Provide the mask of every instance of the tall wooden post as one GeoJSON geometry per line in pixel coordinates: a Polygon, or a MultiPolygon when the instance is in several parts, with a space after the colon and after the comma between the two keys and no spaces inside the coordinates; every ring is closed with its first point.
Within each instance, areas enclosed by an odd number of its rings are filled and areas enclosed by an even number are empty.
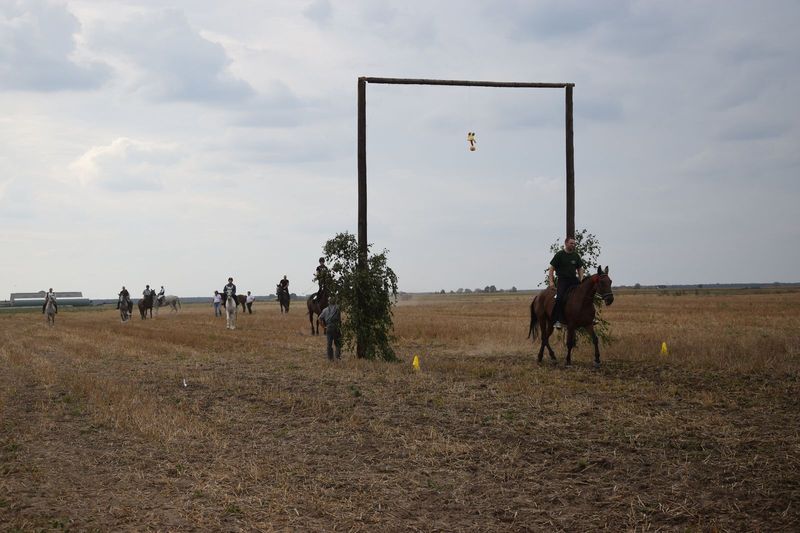
{"type": "MultiPolygon", "coordinates": [[[[365,77],[359,77],[358,82],[357,140],[358,191],[358,269],[362,275],[367,268],[367,179],[366,156],[366,81],[365,77]]],[[[366,340],[359,336],[356,340],[356,353],[359,358],[366,356],[366,340]]],[[[356,295],[358,303],[360,309],[365,309],[361,285],[356,287],[356,295]]]]}
{"type": "Polygon", "coordinates": [[[575,198],[574,175],[574,156],[573,133],[573,86],[567,85],[565,89],[566,149],[566,237],[575,237],[575,198]]]}

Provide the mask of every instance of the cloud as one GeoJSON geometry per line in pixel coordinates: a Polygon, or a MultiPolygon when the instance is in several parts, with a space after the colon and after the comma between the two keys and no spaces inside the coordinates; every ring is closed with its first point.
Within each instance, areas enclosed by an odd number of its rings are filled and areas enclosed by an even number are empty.
{"type": "Polygon", "coordinates": [[[97,185],[111,191],[118,192],[158,190],[163,187],[163,177],[166,171],[181,158],[176,146],[145,142],[124,138],[118,138],[109,145],[92,147],[69,166],[72,175],[82,186],[97,185]]]}
{"type": "Polygon", "coordinates": [[[120,25],[95,29],[89,34],[92,47],[109,51],[123,57],[135,80],[135,86],[151,99],[158,101],[183,101],[217,103],[236,103],[248,98],[255,92],[248,83],[234,76],[230,69],[232,62],[222,45],[204,38],[198,31],[191,27],[183,12],[174,9],[136,14],[120,25]]]}
{"type": "Polygon", "coordinates": [[[328,0],[315,0],[309,4],[303,12],[306,17],[320,24],[326,24],[331,20],[333,12],[332,6],[328,0]]]}
{"type": "Polygon", "coordinates": [[[269,90],[247,101],[239,112],[239,116],[234,122],[237,126],[254,127],[266,127],[271,128],[294,127],[299,125],[307,119],[309,105],[298,97],[288,86],[280,82],[274,82],[269,90]]]}
{"type": "Polygon", "coordinates": [[[578,0],[551,0],[533,3],[522,0],[505,4],[500,7],[493,5],[491,9],[487,8],[487,16],[501,20],[510,27],[512,38],[523,40],[549,39],[585,33],[593,30],[603,23],[621,16],[627,9],[626,2],[620,0],[608,3],[594,2],[586,2],[578,0]]]}
{"type": "Polygon", "coordinates": [[[22,0],[0,5],[0,90],[52,91],[93,89],[101,85],[109,76],[108,66],[97,62],[79,63],[73,57],[76,50],[75,35],[79,33],[81,26],[77,19],[63,5],[44,0],[22,0]]]}

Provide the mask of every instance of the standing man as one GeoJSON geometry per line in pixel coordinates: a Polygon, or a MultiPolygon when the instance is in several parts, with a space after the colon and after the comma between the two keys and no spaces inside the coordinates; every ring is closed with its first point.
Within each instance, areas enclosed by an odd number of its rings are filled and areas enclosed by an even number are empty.
{"type": "Polygon", "coordinates": [[[572,237],[566,237],[563,249],[558,251],[551,260],[548,272],[549,288],[557,290],[552,318],[555,328],[561,329],[563,320],[564,302],[569,288],[578,284],[583,280],[584,264],[576,249],[576,240],[572,237]],[[557,284],[554,278],[554,273],[557,278],[557,284]]]}
{"type": "Polygon", "coordinates": [[[56,315],[57,313],[57,302],[55,293],[54,293],[52,288],[49,288],[49,290],[46,294],[44,303],[42,308],[42,312],[44,315],[46,307],[48,301],[52,301],[54,305],[56,315]]]}
{"type": "Polygon", "coordinates": [[[329,361],[334,361],[334,352],[333,347],[335,344],[335,356],[337,360],[341,360],[341,333],[340,329],[341,323],[341,314],[334,295],[329,298],[328,306],[323,310],[319,316],[320,321],[326,329],[327,349],[327,356],[329,361]]]}
{"type": "Polygon", "coordinates": [[[325,260],[324,257],[319,257],[319,264],[316,268],[315,274],[312,281],[317,281],[319,286],[318,292],[313,295],[313,300],[316,300],[319,296],[325,289],[325,283],[329,272],[327,267],[324,263],[325,260]]]}
{"type": "Polygon", "coordinates": [[[247,291],[246,303],[247,309],[249,314],[252,314],[252,305],[255,300],[255,296],[251,295],[251,291],[247,291]]]}
{"type": "Polygon", "coordinates": [[[215,290],[214,293],[213,304],[215,313],[215,317],[222,316],[221,305],[222,301],[222,297],[219,291],[215,290]]]}
{"type": "Polygon", "coordinates": [[[235,305],[238,305],[236,291],[236,287],[233,282],[233,278],[229,276],[228,282],[223,289],[222,294],[223,292],[223,299],[226,303],[228,298],[233,298],[235,305]]]}
{"type": "Polygon", "coordinates": [[[118,298],[117,309],[121,308],[120,307],[120,303],[122,302],[123,298],[128,300],[129,302],[130,300],[130,296],[128,290],[123,285],[121,290],[118,294],[118,298]]]}

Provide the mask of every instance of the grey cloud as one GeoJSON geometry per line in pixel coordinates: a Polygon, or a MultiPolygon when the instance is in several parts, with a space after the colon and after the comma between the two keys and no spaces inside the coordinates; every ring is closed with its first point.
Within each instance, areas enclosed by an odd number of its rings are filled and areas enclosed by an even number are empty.
{"type": "Polygon", "coordinates": [[[485,10],[486,16],[499,21],[510,28],[512,38],[526,40],[548,39],[588,32],[607,20],[620,17],[627,9],[627,2],[620,0],[607,3],[593,2],[585,2],[578,0],[551,0],[543,2],[535,2],[519,1],[502,4],[493,4],[485,10]]]}
{"type": "Polygon", "coordinates": [[[235,77],[229,70],[231,61],[222,46],[206,39],[190,26],[184,14],[175,10],[164,11],[135,15],[121,27],[99,28],[90,33],[90,41],[93,46],[120,54],[145,75],[141,83],[143,91],[155,100],[208,102],[221,103],[239,102],[251,96],[254,92],[248,83],[235,77]]]}
{"type": "Polygon", "coordinates": [[[320,24],[325,24],[331,20],[333,12],[332,6],[328,0],[315,0],[309,4],[303,12],[306,17],[320,24]]]}
{"type": "Polygon", "coordinates": [[[269,91],[247,101],[239,112],[239,117],[233,122],[237,125],[247,127],[296,127],[305,121],[311,104],[302,100],[287,86],[280,82],[275,82],[269,91]]]}
{"type": "Polygon", "coordinates": [[[101,85],[109,76],[108,66],[98,63],[79,64],[71,57],[76,49],[75,35],[82,29],[80,23],[63,5],[40,0],[28,0],[0,6],[0,90],[25,90],[46,92],[50,91],[92,89],[101,85]]]}
{"type": "Polygon", "coordinates": [[[771,119],[765,117],[750,120],[734,121],[719,132],[718,139],[728,141],[747,141],[762,140],[780,138],[791,130],[790,124],[783,119],[771,119]]]}

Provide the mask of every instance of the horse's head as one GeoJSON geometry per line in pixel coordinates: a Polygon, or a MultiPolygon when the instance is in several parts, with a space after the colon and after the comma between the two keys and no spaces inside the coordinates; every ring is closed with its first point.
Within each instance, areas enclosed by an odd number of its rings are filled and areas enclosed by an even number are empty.
{"type": "Polygon", "coordinates": [[[592,276],[592,282],[595,284],[597,293],[600,295],[606,305],[609,306],[614,302],[614,296],[612,290],[612,281],[608,274],[608,266],[603,270],[601,266],[598,266],[598,273],[592,276]]]}

